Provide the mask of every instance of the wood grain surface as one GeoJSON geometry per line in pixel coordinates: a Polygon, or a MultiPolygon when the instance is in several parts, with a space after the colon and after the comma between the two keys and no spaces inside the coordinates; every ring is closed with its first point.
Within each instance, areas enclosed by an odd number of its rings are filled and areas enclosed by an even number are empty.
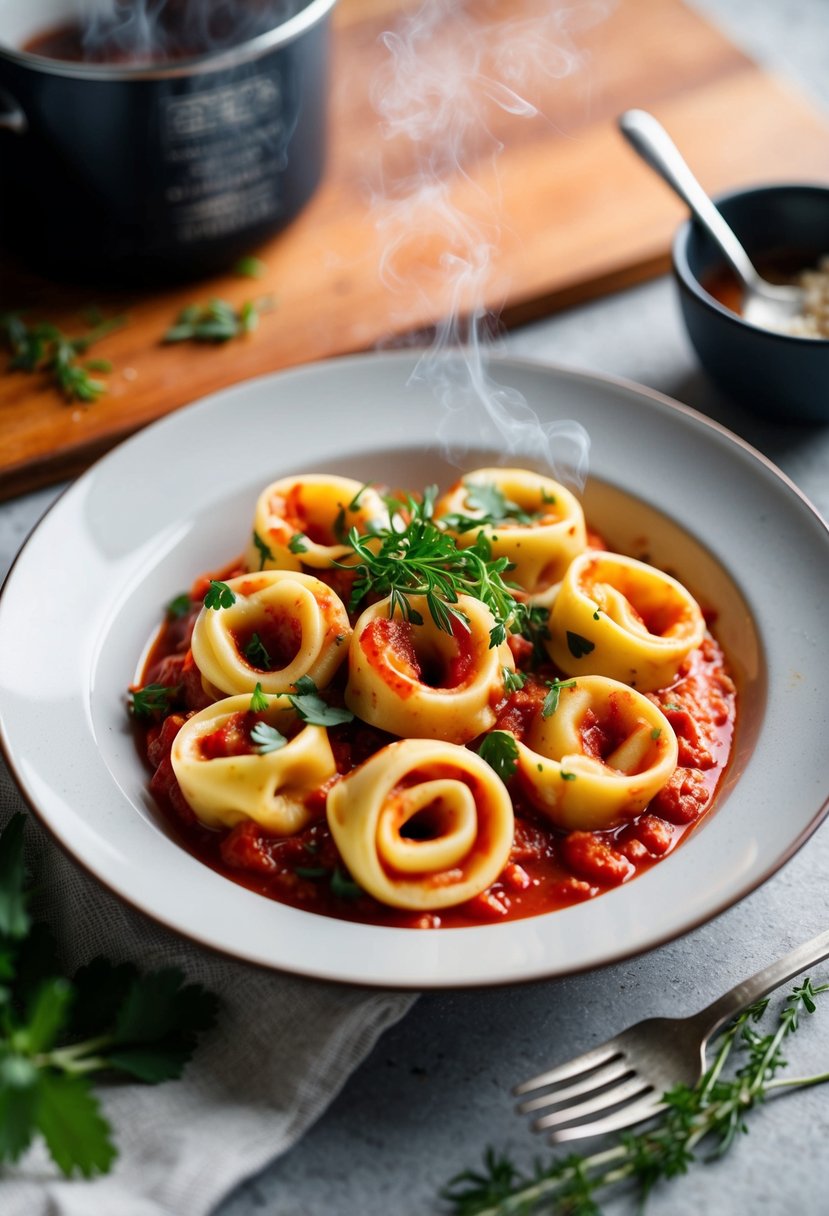
{"type": "Polygon", "coordinates": [[[396,0],[342,0],[336,11],[331,86],[331,149],[324,183],[300,218],[256,253],[266,269],[258,282],[235,275],[151,292],[101,291],[91,282],[69,286],[48,282],[5,259],[0,265],[0,305],[80,333],[83,310],[94,303],[104,314],[127,313],[128,324],[99,343],[94,353],[113,362],[108,394],[93,405],[66,404],[44,377],[20,373],[0,374],[0,498],[73,475],[118,440],[165,413],[236,381],[314,359],[391,344],[430,329],[454,308],[463,313],[483,306],[512,325],[665,271],[672,233],[685,214],[682,206],[629,149],[615,129],[615,116],[630,106],[648,107],[666,124],[710,192],[764,180],[829,181],[829,123],[791,89],[766,74],[679,0],[626,0],[593,27],[579,31],[553,30],[546,0],[470,0],[453,4],[431,0],[445,16],[433,29],[420,30],[396,0]],[[220,346],[162,345],[161,338],[182,307],[215,296],[237,305],[252,297],[273,298],[255,333],[220,346]],[[406,103],[407,59],[393,72],[389,51],[407,24],[423,60],[412,73],[412,97],[406,103]],[[432,104],[440,107],[434,129],[405,127],[432,104]],[[396,126],[380,119],[374,103],[398,104],[396,126]],[[525,106],[492,81],[513,83],[525,106]]]}

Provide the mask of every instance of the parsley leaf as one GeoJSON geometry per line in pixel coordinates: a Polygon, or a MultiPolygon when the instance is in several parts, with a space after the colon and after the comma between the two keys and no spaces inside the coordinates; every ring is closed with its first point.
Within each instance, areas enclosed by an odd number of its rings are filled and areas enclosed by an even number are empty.
{"type": "Polygon", "coordinates": [[[129,707],[135,718],[142,719],[151,719],[167,713],[171,704],[180,693],[180,686],[167,686],[157,683],[151,683],[139,689],[129,691],[130,700],[129,707]]]}
{"type": "Polygon", "coordinates": [[[268,299],[258,301],[248,300],[237,310],[224,300],[216,298],[205,304],[188,306],[179,313],[176,323],[165,332],[163,339],[164,344],[173,344],[188,341],[217,344],[223,343],[251,332],[258,326],[261,312],[273,303],[268,299]]]}
{"type": "Polygon", "coordinates": [[[559,704],[561,690],[575,688],[577,684],[576,680],[562,681],[557,679],[550,682],[548,692],[543,703],[541,713],[543,718],[547,718],[556,712],[559,704]]]}
{"type": "Polygon", "coordinates": [[[267,671],[272,669],[272,661],[268,651],[258,634],[255,631],[250,640],[244,648],[243,653],[245,658],[250,665],[260,670],[267,671]]]}
{"type": "Polygon", "coordinates": [[[252,534],[253,543],[259,553],[260,563],[259,570],[264,570],[265,562],[269,560],[273,560],[273,553],[271,549],[261,537],[255,529],[252,534]]]}
{"type": "Polygon", "coordinates": [[[257,682],[251,697],[249,708],[251,712],[256,713],[264,712],[268,707],[270,703],[267,697],[263,692],[261,683],[257,682]]]}
{"type": "Polygon", "coordinates": [[[287,744],[288,739],[275,728],[264,722],[260,721],[253,728],[250,735],[256,754],[263,755],[279,750],[287,744]]]}
{"type": "Polygon", "coordinates": [[[91,376],[90,372],[111,372],[111,365],[107,360],[93,359],[81,363],[77,360],[96,342],[125,324],[124,316],[103,320],[99,314],[88,320],[91,326],[87,333],[71,338],[50,322],[41,322],[29,327],[19,312],[0,315],[0,333],[12,355],[8,370],[32,373],[44,372],[48,374],[68,402],[79,401],[91,404],[107,391],[107,384],[91,376]]]}
{"type": "Polygon", "coordinates": [[[30,922],[27,907],[29,894],[22,853],[23,815],[14,817],[0,836],[0,972],[5,984],[0,996],[0,1162],[17,1160],[40,1133],[63,1175],[89,1178],[109,1170],[116,1155],[109,1126],[91,1090],[90,1077],[97,1072],[135,1077],[150,1083],[178,1077],[196,1045],[197,1035],[214,1023],[216,998],[172,969],[143,975],[131,964],[116,965],[96,958],[72,978],[61,974],[48,927],[30,922]]]}
{"type": "Polygon", "coordinates": [[[307,538],[302,532],[296,532],[291,537],[288,543],[288,548],[290,552],[297,555],[308,551],[308,543],[307,538]]]}
{"type": "Polygon", "coordinates": [[[171,600],[166,606],[165,613],[168,620],[180,619],[187,616],[191,610],[192,604],[189,594],[185,592],[178,595],[171,600]]]}
{"type": "Polygon", "coordinates": [[[504,782],[509,781],[515,772],[518,760],[518,749],[517,742],[513,735],[505,731],[495,730],[486,735],[479,748],[479,754],[504,782]]]}
{"type": "Polygon", "coordinates": [[[309,676],[302,676],[294,685],[296,694],[288,694],[290,702],[302,720],[310,724],[328,727],[352,721],[354,716],[348,709],[329,706],[318,693],[315,683],[309,676]]]}
{"type": "Polygon", "coordinates": [[[577,633],[568,630],[566,633],[566,638],[569,651],[574,658],[579,659],[592,652],[595,648],[595,643],[577,633]]]}
{"type": "Polygon", "coordinates": [[[526,681],[526,676],[523,672],[502,667],[502,677],[504,688],[507,693],[512,693],[521,689],[524,685],[526,681]]]}
{"type": "Polygon", "coordinates": [[[205,608],[217,610],[221,608],[227,609],[235,603],[237,598],[234,592],[226,583],[211,579],[209,588],[203,600],[205,608]]]}

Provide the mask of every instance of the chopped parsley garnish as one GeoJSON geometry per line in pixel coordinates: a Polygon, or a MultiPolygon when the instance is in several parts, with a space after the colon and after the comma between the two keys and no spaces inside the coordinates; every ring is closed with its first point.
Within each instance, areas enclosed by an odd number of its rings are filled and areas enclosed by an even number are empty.
{"type": "Polygon", "coordinates": [[[653,741],[657,741],[661,737],[662,731],[660,727],[656,727],[651,730],[651,734],[650,736],[653,741]]]}
{"type": "Polygon", "coordinates": [[[167,713],[171,703],[178,695],[180,691],[180,686],[166,686],[159,683],[150,683],[142,688],[129,692],[131,712],[137,719],[150,719],[167,713]]]}
{"type": "Polygon", "coordinates": [[[252,534],[253,543],[258,552],[260,561],[259,569],[263,571],[266,561],[273,560],[273,553],[271,549],[263,539],[259,535],[255,529],[252,534]]]}
{"type": "Polygon", "coordinates": [[[243,653],[245,658],[250,665],[260,670],[269,671],[272,667],[272,661],[269,653],[258,634],[255,631],[250,640],[244,648],[243,653]]]}
{"type": "Polygon", "coordinates": [[[566,638],[569,651],[574,658],[579,659],[592,652],[595,648],[595,643],[577,633],[568,630],[566,633],[566,638]]]}
{"type": "Polygon", "coordinates": [[[306,536],[300,532],[295,532],[292,536],[288,544],[289,551],[297,555],[308,551],[308,541],[306,536]]]}
{"type": "Polygon", "coordinates": [[[263,692],[261,683],[257,682],[250,700],[250,711],[256,713],[261,713],[268,709],[270,703],[267,697],[263,692]]]}
{"type": "Polygon", "coordinates": [[[260,720],[252,729],[250,736],[255,752],[259,755],[269,754],[282,748],[288,743],[288,739],[274,727],[260,720]]]}
{"type": "Polygon", "coordinates": [[[294,685],[296,694],[288,694],[288,698],[301,719],[309,724],[327,727],[345,723],[352,721],[354,716],[348,709],[329,706],[319,694],[313,680],[307,676],[302,676],[294,685]]]}
{"type": "Polygon", "coordinates": [[[561,770],[560,775],[563,781],[573,781],[577,779],[577,774],[561,770]]]}
{"type": "Polygon", "coordinates": [[[180,619],[188,615],[192,607],[192,602],[188,593],[181,593],[172,599],[166,606],[165,612],[168,620],[180,619]]]}
{"type": "Polygon", "coordinates": [[[236,596],[232,589],[225,583],[211,579],[209,589],[204,598],[204,607],[216,610],[230,608],[236,601],[236,596]]]}
{"type": "Polygon", "coordinates": [[[514,671],[506,667],[502,667],[502,676],[505,692],[512,693],[522,689],[526,681],[526,675],[520,671],[514,671]]]}
{"type": "Polygon", "coordinates": [[[575,688],[577,684],[576,680],[562,681],[556,679],[550,682],[549,689],[542,706],[542,717],[547,718],[553,715],[558,708],[560,698],[561,690],[575,688]]]}
{"type": "Polygon", "coordinates": [[[331,893],[336,897],[348,899],[355,899],[364,894],[362,888],[346,873],[341,868],[336,867],[331,876],[331,893]]]}
{"type": "Polygon", "coordinates": [[[518,748],[516,740],[513,735],[505,731],[495,730],[485,736],[479,749],[479,754],[504,782],[508,782],[516,770],[518,759],[518,748]]]}

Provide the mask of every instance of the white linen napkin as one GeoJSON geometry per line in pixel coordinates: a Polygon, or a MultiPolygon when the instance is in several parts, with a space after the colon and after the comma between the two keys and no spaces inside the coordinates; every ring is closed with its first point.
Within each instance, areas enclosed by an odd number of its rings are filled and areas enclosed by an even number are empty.
{"type": "MultiPolygon", "coordinates": [[[[385,1029],[400,1019],[416,999],[414,995],[340,986],[273,973],[222,958],[181,939],[123,905],[71,862],[30,815],[26,834],[28,854],[42,890],[34,910],[57,933],[62,960],[70,972],[100,953],[115,961],[132,960],[148,971],[172,965],[218,994],[222,1004],[216,1027],[203,1037],[181,1080],[154,1086],[129,1083],[98,1090],[120,1154],[110,1175],[92,1181],[63,1179],[41,1144],[36,1144],[15,1167],[0,1168],[0,1213],[10,1216],[206,1216],[231,1189],[291,1147],[324,1110],[385,1029]]],[[[0,829],[24,804],[4,765],[0,762],[0,829]]]]}

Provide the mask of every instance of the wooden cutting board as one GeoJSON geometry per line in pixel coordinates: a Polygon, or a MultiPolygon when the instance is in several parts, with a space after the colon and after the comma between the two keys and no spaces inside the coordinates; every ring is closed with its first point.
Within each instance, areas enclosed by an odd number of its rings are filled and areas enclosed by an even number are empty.
{"type": "Polygon", "coordinates": [[[72,288],[49,283],[8,264],[0,266],[0,309],[28,308],[28,316],[79,333],[83,310],[94,303],[106,314],[127,312],[128,324],[99,343],[94,353],[113,362],[107,395],[91,406],[67,405],[41,376],[0,373],[0,497],[4,498],[74,474],[124,436],[171,410],[239,380],[307,361],[392,343],[431,326],[448,312],[452,295],[462,310],[484,305],[512,325],[666,271],[671,235],[685,214],[682,206],[629,149],[615,129],[615,117],[628,106],[648,107],[665,123],[711,192],[747,183],[791,179],[829,182],[829,123],[802,98],[751,62],[680,0],[620,0],[609,16],[591,29],[550,37],[548,0],[431,0],[450,14],[421,41],[427,58],[414,101],[442,89],[452,97],[438,124],[416,141],[400,131],[384,131],[372,102],[372,88],[389,98],[389,53],[379,35],[402,29],[400,0],[342,0],[336,12],[331,101],[331,155],[324,183],[292,227],[257,252],[266,269],[257,283],[237,275],[152,293],[104,293],[84,283],[72,288]],[[255,333],[220,346],[163,346],[159,340],[183,306],[218,296],[236,305],[262,295],[275,301],[255,333]],[[516,89],[537,108],[533,117],[502,91],[500,108],[468,68],[473,53],[467,36],[477,26],[482,40],[480,75],[511,80],[519,67],[525,75],[516,89]],[[444,193],[406,186],[423,154],[437,155],[444,193]],[[447,134],[460,131],[460,165],[445,161],[447,134]],[[456,268],[471,257],[477,274],[446,280],[446,260],[456,268]],[[505,12],[536,21],[524,38],[516,24],[503,26],[505,12]],[[441,223],[446,199],[453,210],[441,223]]]}

